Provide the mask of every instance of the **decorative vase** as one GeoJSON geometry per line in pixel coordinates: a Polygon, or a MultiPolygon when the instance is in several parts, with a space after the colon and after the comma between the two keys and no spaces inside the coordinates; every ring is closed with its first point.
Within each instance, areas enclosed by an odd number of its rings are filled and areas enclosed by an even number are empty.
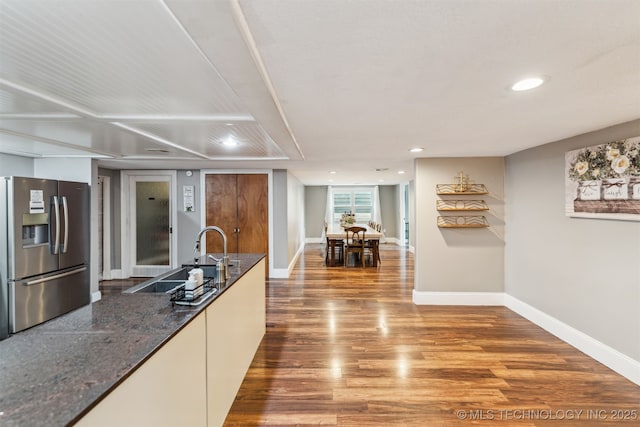
{"type": "Polygon", "coordinates": [[[640,175],[636,176],[631,176],[629,180],[629,198],[635,200],[640,200],[640,175]]]}
{"type": "Polygon", "coordinates": [[[629,196],[628,187],[628,180],[624,178],[609,178],[602,181],[602,191],[604,200],[627,200],[629,196]]]}
{"type": "Polygon", "coordinates": [[[585,181],[580,181],[577,190],[577,199],[584,201],[588,201],[601,200],[601,193],[602,181],[598,180],[583,180],[585,181]]]}

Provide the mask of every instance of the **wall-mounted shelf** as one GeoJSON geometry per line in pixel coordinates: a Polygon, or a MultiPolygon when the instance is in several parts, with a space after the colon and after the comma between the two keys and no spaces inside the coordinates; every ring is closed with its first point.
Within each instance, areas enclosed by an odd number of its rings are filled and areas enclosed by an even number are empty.
{"type": "Polygon", "coordinates": [[[437,200],[437,211],[485,211],[490,209],[484,200],[437,200]]]}
{"type": "Polygon", "coordinates": [[[465,183],[461,184],[436,184],[436,194],[441,195],[481,195],[488,194],[488,190],[484,184],[478,184],[465,183]]]}
{"type": "MultiPolygon", "coordinates": [[[[479,195],[488,194],[487,187],[483,184],[476,184],[470,183],[469,177],[461,170],[455,178],[458,182],[455,184],[436,184],[436,195],[479,195]]],[[[481,215],[450,215],[450,216],[437,216],[437,226],[441,228],[482,228],[490,226],[485,216],[481,215]]],[[[489,207],[484,200],[465,200],[449,199],[445,197],[436,201],[436,207],[438,211],[460,212],[467,211],[488,211],[489,207]]]]}
{"type": "Polygon", "coordinates": [[[443,228],[480,228],[489,227],[489,224],[485,216],[437,216],[437,223],[438,227],[443,228]]]}

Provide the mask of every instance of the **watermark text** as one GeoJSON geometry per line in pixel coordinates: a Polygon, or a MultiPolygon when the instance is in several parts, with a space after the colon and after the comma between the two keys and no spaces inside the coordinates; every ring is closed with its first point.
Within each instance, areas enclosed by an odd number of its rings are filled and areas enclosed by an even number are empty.
{"type": "Polygon", "coordinates": [[[497,420],[504,421],[523,421],[527,420],[534,421],[539,420],[600,421],[616,421],[620,422],[629,421],[635,421],[640,419],[640,409],[553,409],[525,408],[515,409],[511,408],[509,409],[459,409],[455,411],[456,417],[461,420],[480,421],[486,420],[487,421],[497,420]]]}

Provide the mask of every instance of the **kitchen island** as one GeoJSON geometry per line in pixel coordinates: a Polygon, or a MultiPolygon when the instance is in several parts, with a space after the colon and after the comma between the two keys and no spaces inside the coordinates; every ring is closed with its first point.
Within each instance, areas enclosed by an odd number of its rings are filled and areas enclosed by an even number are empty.
{"type": "Polygon", "coordinates": [[[172,425],[171,415],[179,415],[183,426],[189,417],[198,420],[198,425],[221,425],[239,386],[237,376],[246,372],[265,330],[264,254],[238,254],[240,265],[230,269],[231,277],[218,293],[203,304],[196,307],[173,305],[168,295],[144,293],[109,295],[97,302],[0,341],[0,426],[13,426],[119,425],[120,416],[130,424],[138,415],[150,425],[172,425]],[[152,389],[142,393],[137,386],[141,385],[152,389]],[[182,354],[173,354],[171,349],[184,350],[182,354]],[[180,403],[180,397],[191,403],[185,406],[180,403]],[[130,404],[130,408],[122,407],[124,401],[130,404]],[[145,414],[151,408],[156,412],[145,414]]]}

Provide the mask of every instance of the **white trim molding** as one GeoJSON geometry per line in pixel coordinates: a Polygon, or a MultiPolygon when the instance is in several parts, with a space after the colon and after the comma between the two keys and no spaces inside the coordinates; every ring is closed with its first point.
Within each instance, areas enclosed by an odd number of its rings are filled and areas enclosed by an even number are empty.
{"type": "Polygon", "coordinates": [[[603,343],[555,318],[520,300],[512,296],[505,294],[504,300],[506,307],[552,334],[618,373],[638,385],[640,385],[640,362],[633,359],[603,343]]]}
{"type": "Polygon", "coordinates": [[[304,244],[301,244],[298,250],[292,259],[287,269],[281,268],[274,268],[270,274],[270,278],[288,278],[290,275],[297,261],[300,256],[304,251],[304,244]]]}
{"type": "MultiPolygon", "coordinates": [[[[121,260],[121,268],[127,278],[136,275],[156,275],[169,270],[178,266],[178,238],[177,205],[178,201],[177,184],[177,170],[120,170],[121,186],[121,260]],[[169,184],[170,200],[169,213],[170,217],[169,222],[172,231],[169,235],[170,253],[169,266],[151,266],[147,269],[143,266],[135,266],[135,248],[136,240],[130,236],[135,236],[132,228],[135,224],[135,211],[131,212],[135,205],[135,194],[131,188],[137,180],[152,180],[153,178],[162,181],[166,180],[169,184]]],[[[112,278],[115,278],[112,271],[112,278]]]]}
{"type": "Polygon", "coordinates": [[[413,302],[417,305],[454,305],[477,306],[504,306],[504,294],[499,292],[434,292],[418,291],[413,289],[413,302]]]}
{"type": "Polygon", "coordinates": [[[130,277],[125,275],[123,270],[121,269],[112,269],[111,272],[111,279],[108,280],[121,279],[125,279],[130,277]]]}
{"type": "Polygon", "coordinates": [[[108,176],[99,176],[98,180],[102,182],[102,232],[103,236],[101,252],[102,252],[102,272],[99,272],[101,276],[101,280],[109,280],[112,278],[111,271],[111,226],[112,222],[111,217],[111,178],[108,176]]]}
{"type": "Polygon", "coordinates": [[[101,293],[100,291],[96,291],[91,293],[91,303],[94,303],[100,300],[101,298],[101,293]]]}
{"type": "Polygon", "coordinates": [[[273,268],[269,276],[269,278],[278,279],[284,279],[289,277],[289,270],[284,268],[273,268]]]}
{"type": "Polygon", "coordinates": [[[503,306],[516,313],[594,359],[638,385],[640,385],[640,361],[635,360],[611,347],[522,301],[505,293],[481,292],[431,292],[417,291],[413,289],[413,302],[417,305],[453,305],[476,306],[503,306]]]}

